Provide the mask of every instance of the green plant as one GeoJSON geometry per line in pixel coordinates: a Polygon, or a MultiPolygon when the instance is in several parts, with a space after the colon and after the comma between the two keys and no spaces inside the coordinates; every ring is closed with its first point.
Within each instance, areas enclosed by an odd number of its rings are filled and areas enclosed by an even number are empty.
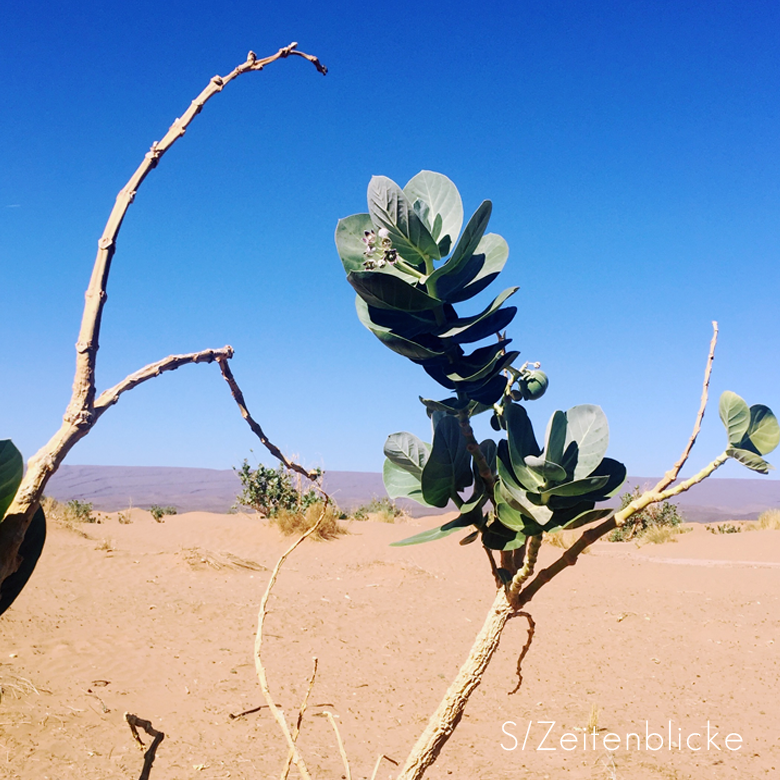
{"type": "MultiPolygon", "coordinates": [[[[384,482],[390,498],[407,497],[427,506],[444,507],[451,501],[459,511],[457,519],[395,544],[406,545],[431,541],[471,528],[460,544],[478,542],[486,549],[499,592],[467,659],[400,772],[397,780],[420,780],[452,732],[497,647],[504,625],[550,580],[574,562],[594,541],[626,524],[652,505],[662,505],[652,517],[656,528],[669,528],[678,511],[667,500],[700,482],[731,457],[763,474],[771,467],[762,457],[780,444],[780,427],[768,406],[749,406],[737,395],[728,391],[721,396],[720,415],[729,436],[726,450],[690,479],[675,484],[695,442],[707,403],[709,380],[717,337],[717,323],[707,362],[702,402],[690,440],[679,461],[653,489],[630,496],[619,510],[595,507],[617,493],[627,474],[623,464],[606,456],[609,435],[606,417],[599,407],[588,404],[553,413],[541,445],[524,404],[543,395],[549,384],[538,363],[515,366],[519,353],[510,350],[506,330],[518,310],[504,304],[518,288],[508,287],[480,312],[462,317],[455,308],[486,288],[501,273],[509,252],[504,238],[486,231],[492,204],[483,201],[460,235],[464,210],[455,184],[441,174],[422,170],[402,189],[388,177],[374,176],[368,186],[368,211],[339,220],[334,239],[348,280],[356,293],[358,319],[387,347],[419,365],[450,394],[441,400],[420,398],[432,423],[430,444],[407,432],[391,433],[385,444],[384,482]],[[547,568],[534,572],[543,535],[593,524],[547,568]],[[501,436],[476,441],[471,418],[489,412],[491,427],[501,436]],[[492,339],[467,353],[463,347],[492,339]]],[[[534,634],[531,617],[525,653],[534,634]]]]}
{"type": "Polygon", "coordinates": [[[82,523],[96,523],[98,521],[93,513],[93,503],[84,501],[73,499],[67,502],[65,511],[67,517],[71,522],[82,523]]]}
{"type": "Polygon", "coordinates": [[[359,521],[369,520],[371,515],[382,522],[392,523],[407,516],[407,513],[388,497],[378,498],[374,497],[371,501],[356,508],[351,514],[352,518],[359,521]]]}
{"type": "Polygon", "coordinates": [[[150,512],[157,523],[165,522],[161,519],[167,515],[169,516],[177,514],[177,508],[174,506],[161,506],[155,504],[150,507],[150,512]]]}
{"type": "Polygon", "coordinates": [[[743,526],[731,523],[720,523],[713,525],[706,525],[704,529],[713,534],[728,534],[741,533],[743,530],[743,526]]]}
{"type": "MultiPolygon", "coordinates": [[[[242,492],[237,497],[237,504],[249,507],[267,517],[273,517],[281,511],[304,512],[307,508],[320,501],[320,497],[315,489],[303,489],[299,479],[296,479],[291,471],[280,464],[277,468],[270,468],[260,464],[253,470],[245,458],[240,469],[235,469],[242,486],[242,492]]],[[[318,477],[322,475],[319,469],[315,471],[318,477]]]]}
{"type": "MultiPolygon", "coordinates": [[[[653,504],[636,513],[622,526],[612,531],[608,536],[608,540],[614,542],[623,542],[632,540],[642,536],[651,528],[676,528],[686,521],[680,513],[676,504],[665,501],[658,504],[653,504]]],[[[642,491],[638,486],[632,491],[620,496],[620,508],[623,509],[629,506],[631,502],[641,497],[642,491]]]]}

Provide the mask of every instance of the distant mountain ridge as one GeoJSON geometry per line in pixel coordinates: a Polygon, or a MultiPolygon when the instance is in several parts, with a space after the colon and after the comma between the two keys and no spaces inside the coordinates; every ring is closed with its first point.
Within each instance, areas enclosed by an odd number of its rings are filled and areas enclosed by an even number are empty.
{"type": "MultiPolygon", "coordinates": [[[[96,510],[114,511],[133,506],[146,509],[153,504],[176,506],[179,512],[195,511],[226,512],[234,503],[241,488],[239,479],[233,470],[222,470],[176,467],[143,467],[62,465],[49,483],[45,494],[62,501],[76,499],[92,502],[96,510]]],[[[716,522],[721,520],[754,519],[762,511],[769,508],[780,508],[780,481],[755,479],[721,479],[713,478],[695,487],[688,493],[675,498],[686,518],[693,522],[716,522]]],[[[344,510],[349,510],[385,494],[381,473],[329,471],[324,475],[324,488],[344,510]]],[[[401,501],[402,505],[415,516],[437,513],[441,511],[422,507],[411,501],[401,501]]],[[[629,476],[624,490],[652,485],[656,479],[629,476]]]]}

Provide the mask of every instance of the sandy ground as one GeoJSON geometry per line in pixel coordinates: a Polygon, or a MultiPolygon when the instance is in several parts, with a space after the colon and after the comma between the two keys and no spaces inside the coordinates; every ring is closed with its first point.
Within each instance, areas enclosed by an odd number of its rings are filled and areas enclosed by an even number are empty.
{"type": "MultiPolygon", "coordinates": [[[[523,687],[514,696],[516,658],[528,634],[525,618],[510,620],[500,649],[455,734],[427,777],[502,780],[528,778],[737,779],[780,777],[780,719],[778,645],[780,574],[780,533],[770,531],[714,536],[700,527],[671,544],[655,547],[602,543],[543,590],[529,606],[538,630],[523,666],[523,687]],[[597,737],[583,735],[594,707],[598,714],[597,737]]],[[[85,526],[89,539],[55,526],[31,583],[0,622],[0,777],[30,780],[138,778],[144,758],[122,716],[128,710],[166,733],[151,774],[152,780],[205,780],[215,778],[278,778],[287,751],[267,709],[237,718],[229,717],[262,703],[251,657],[259,602],[271,568],[289,542],[264,522],[245,516],[184,514],[156,524],[147,513],[135,509],[131,525],[110,516],[102,524],[85,526]],[[228,553],[266,568],[238,567],[228,553]]],[[[292,718],[305,692],[315,654],[320,667],[299,743],[315,779],[335,780],[345,775],[325,710],[336,715],[355,778],[370,778],[378,754],[402,762],[464,658],[494,596],[486,558],[476,546],[458,547],[457,536],[412,548],[390,548],[388,543],[443,521],[435,518],[398,525],[353,523],[350,535],[328,542],[305,542],[287,562],[270,603],[265,656],[275,697],[292,718]]],[[[398,769],[384,761],[377,779],[393,779],[398,769]]],[[[545,563],[561,551],[551,547],[541,552],[545,563]]]]}

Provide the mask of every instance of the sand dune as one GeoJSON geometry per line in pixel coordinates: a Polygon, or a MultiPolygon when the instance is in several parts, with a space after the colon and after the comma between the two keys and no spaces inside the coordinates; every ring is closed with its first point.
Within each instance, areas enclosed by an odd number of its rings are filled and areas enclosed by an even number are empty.
{"type": "MultiPolygon", "coordinates": [[[[432,780],[539,780],[543,778],[727,780],[776,777],[780,766],[777,639],[780,580],[780,533],[770,531],[714,536],[699,526],[673,544],[641,547],[603,542],[545,588],[529,606],[538,630],[523,664],[523,688],[512,697],[517,656],[526,638],[527,621],[515,619],[457,731],[429,775],[432,780]],[[666,733],[671,719],[674,747],[655,750],[619,747],[613,758],[601,739],[606,733],[666,733]],[[559,738],[569,732],[579,740],[595,706],[599,730],[596,750],[587,743],[564,751],[559,738]],[[708,720],[718,748],[697,750],[701,737],[679,747],[679,737],[706,732],[708,720]],[[723,739],[733,732],[743,738],[739,751],[726,750],[723,739]],[[550,721],[553,751],[537,750],[550,721]],[[519,747],[530,721],[530,743],[519,747]]],[[[122,719],[126,710],[148,719],[166,734],[151,774],[152,780],[236,780],[278,777],[287,751],[267,710],[230,718],[263,703],[253,669],[252,650],[258,604],[271,568],[288,542],[264,521],[245,515],[181,514],[156,524],[148,513],[134,509],[132,524],[120,524],[114,514],[98,525],[83,526],[90,539],[56,526],[29,585],[0,622],[2,645],[0,719],[0,778],[93,780],[139,777],[143,756],[122,719]]],[[[478,546],[459,547],[457,536],[419,547],[391,548],[388,543],[442,521],[430,517],[400,525],[352,523],[351,534],[330,542],[305,542],[287,562],[270,603],[265,651],[273,692],[291,719],[303,698],[315,654],[321,664],[299,743],[315,779],[336,780],[344,775],[325,709],[337,717],[355,778],[368,778],[380,752],[402,762],[465,656],[493,598],[492,579],[478,546]]],[[[377,780],[391,780],[398,770],[384,762],[377,780]]],[[[540,561],[549,563],[561,549],[543,547],[540,561]]]]}

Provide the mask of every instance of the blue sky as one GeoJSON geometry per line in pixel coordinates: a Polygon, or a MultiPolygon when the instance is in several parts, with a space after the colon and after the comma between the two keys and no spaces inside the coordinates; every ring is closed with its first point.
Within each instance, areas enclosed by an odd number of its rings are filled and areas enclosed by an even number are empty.
{"type": "MultiPolygon", "coordinates": [[[[611,453],[637,475],[658,475],[677,459],[693,425],[713,318],[722,327],[712,386],[713,400],[691,467],[701,466],[724,447],[716,400],[724,388],[779,409],[780,159],[777,142],[780,116],[780,6],[762,2],[629,2],[339,3],[160,3],[75,2],[54,6],[33,0],[6,13],[0,34],[4,105],[0,118],[0,269],[4,299],[0,319],[6,355],[0,379],[2,438],[11,437],[28,457],[56,431],[69,397],[81,309],[98,238],[115,197],[147,150],[215,74],[227,74],[251,49],[263,56],[294,40],[331,69],[326,78],[298,58],[243,76],[216,96],[142,186],[121,231],[109,286],[98,363],[99,390],[165,355],[233,344],[233,369],[254,414],[284,451],[325,469],[377,471],[386,434],[407,429],[427,438],[428,422],[417,396],[446,396],[419,368],[387,350],[359,325],[332,239],[338,218],[365,210],[365,189],[372,174],[388,175],[402,185],[422,168],[445,172],[458,186],[469,214],[487,197],[495,204],[490,229],[505,236],[511,248],[502,286],[521,285],[511,334],[524,359],[541,361],[551,380],[549,393],[529,410],[542,431],[552,410],[580,403],[600,403],[611,421],[611,453]]],[[[271,462],[243,422],[215,366],[188,366],[128,393],[71,452],[66,463],[231,468],[250,456],[271,462]]],[[[751,475],[729,463],[723,476],[751,475]]]]}

